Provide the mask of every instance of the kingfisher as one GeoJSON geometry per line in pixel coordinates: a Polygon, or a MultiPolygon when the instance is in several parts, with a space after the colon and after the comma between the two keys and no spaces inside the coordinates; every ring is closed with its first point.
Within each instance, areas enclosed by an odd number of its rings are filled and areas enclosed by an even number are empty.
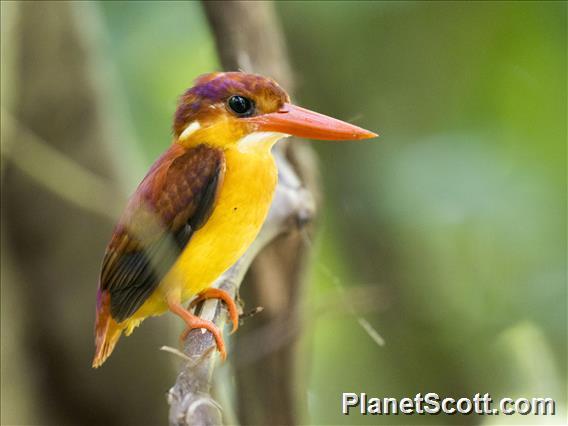
{"type": "Polygon", "coordinates": [[[278,170],[270,150],[276,142],[288,136],[325,140],[357,140],[377,137],[375,133],[292,104],[288,95],[274,80],[258,75],[241,72],[214,72],[197,77],[193,86],[180,97],[174,117],[172,144],[153,164],[129,200],[123,213],[114,229],[103,259],[96,302],[95,353],[92,365],[97,369],[109,357],[122,333],[129,335],[147,317],[160,315],[170,310],[186,323],[185,335],[192,329],[201,328],[211,332],[223,360],[227,357],[221,331],[211,322],[194,315],[183,306],[187,302],[216,298],[225,302],[235,331],[238,326],[238,311],[234,300],[225,291],[212,287],[214,282],[241,257],[257,236],[266,217],[277,185],[278,170]]]}

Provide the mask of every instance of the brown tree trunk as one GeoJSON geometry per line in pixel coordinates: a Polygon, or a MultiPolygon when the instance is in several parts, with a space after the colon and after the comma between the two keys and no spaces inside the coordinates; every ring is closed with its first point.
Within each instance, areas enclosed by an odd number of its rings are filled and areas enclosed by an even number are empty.
{"type": "MultiPolygon", "coordinates": [[[[305,415],[305,390],[297,375],[296,339],[301,321],[299,303],[302,293],[304,271],[308,250],[300,232],[295,231],[276,240],[262,251],[252,266],[242,287],[241,296],[248,307],[263,306],[265,311],[245,323],[237,333],[234,359],[237,381],[238,416],[241,424],[254,425],[297,425],[305,415]]],[[[241,70],[265,75],[274,78],[289,92],[293,89],[293,80],[279,23],[272,4],[267,2],[233,1],[229,2],[205,1],[203,4],[215,38],[222,65],[227,70],[241,70]]],[[[281,147],[303,183],[313,194],[317,194],[316,168],[312,152],[302,141],[294,140],[281,147]]]]}

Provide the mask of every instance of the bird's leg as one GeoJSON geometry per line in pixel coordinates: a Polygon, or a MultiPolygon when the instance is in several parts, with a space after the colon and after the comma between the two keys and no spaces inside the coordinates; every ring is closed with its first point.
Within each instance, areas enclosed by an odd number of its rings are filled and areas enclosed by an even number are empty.
{"type": "Polygon", "coordinates": [[[202,319],[192,314],[187,310],[177,301],[168,300],[168,306],[170,310],[184,320],[187,326],[187,328],[180,337],[183,341],[187,335],[192,329],[202,328],[211,332],[216,342],[217,348],[219,350],[221,358],[224,360],[226,359],[226,353],[225,346],[222,335],[218,327],[210,321],[202,319]]]}
{"type": "Polygon", "coordinates": [[[194,307],[198,303],[207,299],[218,299],[222,300],[226,304],[233,327],[231,333],[231,334],[235,332],[238,328],[239,324],[239,316],[238,309],[235,302],[231,296],[226,291],[216,288],[211,287],[205,290],[198,294],[196,298],[190,303],[190,308],[194,307]]]}

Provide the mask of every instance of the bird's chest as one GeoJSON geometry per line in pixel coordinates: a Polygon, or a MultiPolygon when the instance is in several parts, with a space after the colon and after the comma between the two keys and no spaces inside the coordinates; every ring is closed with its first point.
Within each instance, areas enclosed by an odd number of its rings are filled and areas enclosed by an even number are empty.
{"type": "Polygon", "coordinates": [[[182,276],[180,280],[185,283],[182,298],[186,299],[207,287],[221,274],[233,265],[255,239],[268,213],[277,181],[277,169],[271,155],[251,156],[236,151],[226,153],[226,169],[212,214],[203,227],[193,235],[188,245],[181,255],[176,269],[182,276]]]}
{"type": "Polygon", "coordinates": [[[242,229],[261,226],[265,218],[271,203],[277,181],[277,170],[273,159],[270,155],[250,157],[247,155],[236,152],[231,152],[226,155],[226,171],[220,191],[214,213],[219,209],[219,225],[242,229]]]}

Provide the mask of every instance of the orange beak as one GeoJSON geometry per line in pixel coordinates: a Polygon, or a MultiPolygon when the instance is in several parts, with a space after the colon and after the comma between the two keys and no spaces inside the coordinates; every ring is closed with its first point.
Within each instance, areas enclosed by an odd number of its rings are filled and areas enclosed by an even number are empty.
{"type": "Polygon", "coordinates": [[[281,109],[276,112],[243,119],[257,125],[258,130],[278,132],[305,138],[323,140],[357,140],[377,137],[378,134],[334,118],[305,109],[295,105],[286,103],[281,109]]]}

